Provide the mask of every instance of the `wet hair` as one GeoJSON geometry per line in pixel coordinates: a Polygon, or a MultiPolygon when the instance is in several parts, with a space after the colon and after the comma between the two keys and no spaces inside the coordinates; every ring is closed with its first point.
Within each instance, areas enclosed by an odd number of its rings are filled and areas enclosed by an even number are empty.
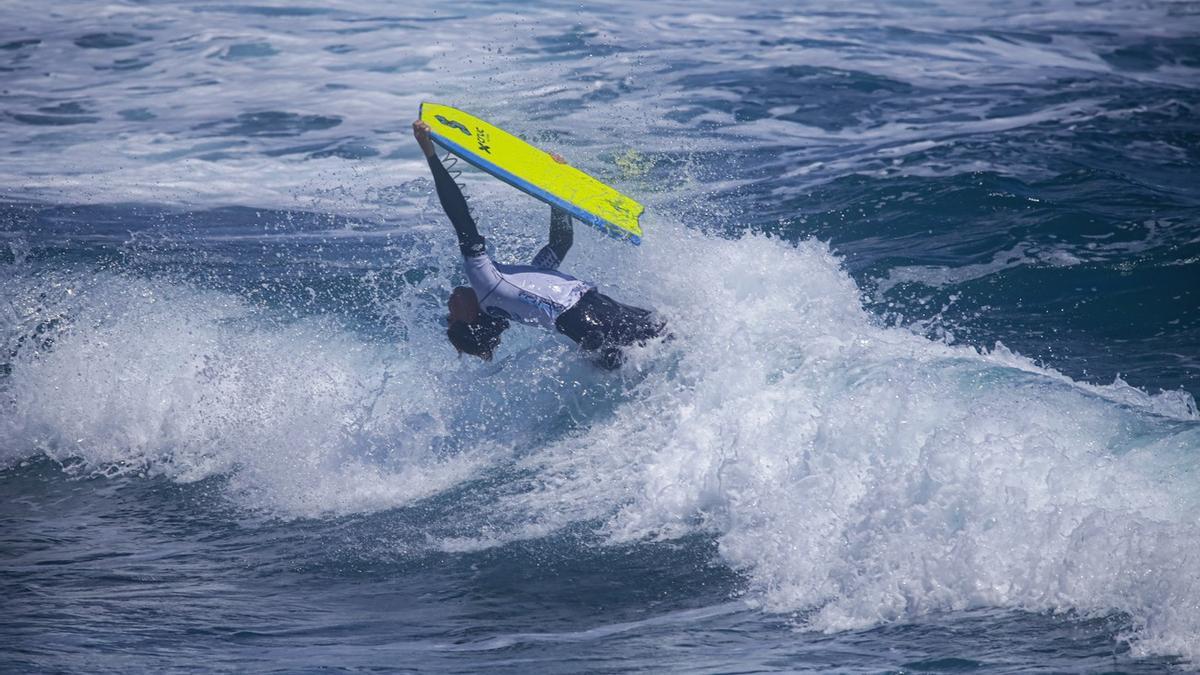
{"type": "Polygon", "coordinates": [[[452,321],[447,330],[447,335],[450,341],[460,353],[465,353],[480,357],[486,360],[491,360],[493,352],[500,343],[500,334],[509,327],[509,322],[504,319],[491,316],[481,312],[476,322],[452,321]]]}

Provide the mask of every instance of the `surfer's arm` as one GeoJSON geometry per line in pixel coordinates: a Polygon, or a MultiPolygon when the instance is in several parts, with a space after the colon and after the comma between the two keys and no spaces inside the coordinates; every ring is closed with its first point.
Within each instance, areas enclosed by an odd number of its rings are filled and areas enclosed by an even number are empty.
{"type": "Polygon", "coordinates": [[[426,123],[418,121],[413,126],[415,135],[427,160],[434,179],[437,193],[443,208],[454,227],[462,254],[467,257],[482,255],[485,251],[484,239],[479,233],[467,206],[466,201],[458,186],[438,158],[435,149],[429,136],[429,129],[426,123]]]}
{"type": "MultiPolygon", "coordinates": [[[[550,231],[547,245],[542,248],[535,257],[533,263],[536,266],[556,269],[564,259],[573,243],[573,223],[570,215],[566,210],[551,205],[550,231]]],[[[555,153],[549,153],[558,162],[564,164],[567,162],[561,156],[555,153]]]]}
{"type": "Polygon", "coordinates": [[[566,211],[560,208],[552,206],[551,211],[549,238],[549,247],[554,251],[560,262],[565,259],[566,255],[573,243],[573,226],[570,214],[566,211]]]}
{"type": "Polygon", "coordinates": [[[541,248],[532,260],[533,266],[549,269],[557,269],[573,244],[573,229],[571,216],[565,210],[552,206],[549,239],[549,243],[541,248]]]}

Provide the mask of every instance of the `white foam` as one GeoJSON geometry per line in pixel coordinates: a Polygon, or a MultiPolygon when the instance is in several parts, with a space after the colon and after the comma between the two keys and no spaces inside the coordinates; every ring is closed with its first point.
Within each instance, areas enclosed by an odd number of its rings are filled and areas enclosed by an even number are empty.
{"type": "MultiPolygon", "coordinates": [[[[167,281],[78,274],[26,279],[24,270],[5,270],[5,338],[27,337],[3,382],[0,456],[6,464],[37,453],[80,463],[82,471],[163,475],[180,482],[225,477],[230,500],[283,517],[365,512],[407,505],[503,467],[522,478],[484,490],[466,533],[433,541],[448,551],[473,550],[546,535],[570,524],[599,521],[614,543],[709,531],[726,563],[745,573],[757,598],[772,610],[813,610],[810,627],[825,630],[871,625],[940,610],[985,606],[1130,613],[1137,649],[1200,657],[1200,526],[1196,525],[1198,428],[1194,401],[1182,393],[1150,395],[1127,386],[1079,383],[1001,348],[983,354],[881,326],[861,309],[859,291],[824,245],[793,246],[758,236],[726,241],[659,219],[641,251],[580,234],[570,266],[622,299],[654,305],[668,316],[677,339],[636,350],[622,374],[598,374],[554,337],[513,329],[496,363],[481,367],[448,354],[430,298],[443,298],[454,274],[442,271],[393,301],[408,342],[381,345],[328,320],[283,321],[235,296],[167,281]],[[31,347],[40,332],[55,337],[48,348],[31,347]]],[[[469,6],[455,23],[385,20],[391,6],[363,1],[299,22],[174,5],[58,3],[53,14],[6,4],[0,22],[43,39],[25,70],[5,74],[11,112],[77,97],[100,122],[58,128],[7,123],[0,178],[4,191],[70,203],[127,201],[320,209],[420,222],[412,194],[386,199],[390,186],[425,175],[406,125],[424,98],[456,102],[531,138],[548,137],[575,163],[595,171],[631,128],[655,130],[635,143],[649,152],[753,150],[782,138],[801,146],[784,152],[794,190],[915,154],[964,134],[1014,132],[1037,123],[1137,114],[1096,98],[994,118],[985,104],[968,121],[880,125],[875,118],[839,132],[777,118],[735,128],[729,114],[709,110],[697,119],[729,127],[702,136],[668,115],[705,95],[728,100],[725,88],[680,85],[768,57],[772,67],[809,66],[864,73],[936,91],[965,82],[1007,84],[1046,77],[1111,74],[1102,38],[1071,37],[1082,18],[1095,34],[1171,36],[1176,31],[1162,7],[1092,7],[1054,0],[1013,14],[949,1],[933,9],[892,6],[829,14],[816,7],[785,20],[731,19],[723,4],[690,1],[610,6],[605,14],[534,6],[517,13],[469,6]],[[264,109],[343,118],[340,125],[286,139],[224,135],[201,125],[264,109]],[[263,152],[366,139],[380,156],[356,162],[263,152]],[[537,43],[587,32],[594,50],[616,44],[620,54],[549,59],[537,43]],[[155,41],[113,51],[74,49],[73,38],[101,30],[146,33],[155,41]],[[978,38],[982,30],[1055,32],[1051,42],[978,38]],[[238,60],[220,58],[241,43],[270,43],[276,55],[238,60]],[[132,77],[95,69],[141,54],[152,62],[132,77]],[[872,38],[892,28],[939,38],[923,45],[872,38]],[[149,125],[122,117],[119,111],[143,108],[157,116],[149,125]],[[621,96],[595,105],[587,96],[620,89],[621,96]],[[813,39],[764,49],[764,40],[813,39]]],[[[533,242],[504,228],[535,211],[509,213],[478,200],[490,224],[530,254],[533,242]]],[[[1189,86],[1195,69],[1164,68],[1120,77],[1189,86]]],[[[424,246],[409,260],[437,267],[454,258],[448,243],[424,246]]],[[[987,164],[903,167],[904,172],[983,170],[987,164]]],[[[912,270],[912,280],[938,284],[937,270],[912,270]]],[[[502,199],[504,187],[472,185],[472,192],[502,199]]],[[[967,274],[989,274],[1009,263],[995,260],[967,274]]]]}
{"type": "MultiPolygon", "coordinates": [[[[1195,654],[1200,615],[1192,602],[1199,582],[1200,529],[1193,518],[1200,501],[1194,481],[1200,433],[1194,402],[1184,394],[1150,396],[1121,382],[1103,386],[1079,383],[1001,348],[987,353],[927,340],[905,329],[882,327],[862,309],[856,286],[824,245],[810,241],[794,246],[754,234],[730,241],[661,222],[641,249],[580,233],[570,267],[621,299],[651,304],[667,315],[676,339],[634,350],[626,368],[615,376],[592,369],[562,340],[535,330],[510,330],[495,364],[456,360],[444,342],[431,298],[443,297],[455,275],[440,271],[391,301],[408,341],[384,346],[326,320],[281,321],[235,297],[168,282],[108,277],[7,277],[8,334],[54,336],[49,347],[20,346],[4,388],[3,453],[7,464],[35,452],[82,463],[80,471],[165,475],[180,482],[225,475],[231,500],[287,517],[359,512],[402,506],[502,469],[508,477],[473,495],[480,508],[435,544],[448,551],[476,550],[546,535],[571,524],[600,521],[613,543],[710,531],[726,563],[748,575],[757,598],[770,610],[816,609],[810,627],[836,631],[943,610],[987,606],[1130,613],[1138,649],[1195,654]]],[[[454,261],[449,245],[414,246],[401,265],[454,261]]],[[[502,256],[527,257],[537,242],[503,238],[502,256]]]]}
{"type": "Polygon", "coordinates": [[[232,477],[231,492],[246,504],[288,516],[369,511],[396,506],[434,494],[473,475],[487,460],[482,451],[438,451],[449,432],[432,413],[447,407],[440,390],[423,385],[426,377],[388,348],[366,343],[327,320],[302,321],[272,328],[259,311],[235,297],[164,283],[101,276],[93,280],[77,278],[31,287],[10,283],[16,316],[8,316],[9,334],[25,335],[5,386],[2,454],[6,464],[35,451],[63,460],[84,459],[84,470],[108,474],[163,475],[183,483],[222,475],[232,477]],[[38,339],[51,338],[52,348],[38,349],[28,340],[38,324],[49,327],[38,339]]]}
{"type": "MultiPolygon", "coordinates": [[[[68,0],[50,14],[9,3],[0,9],[0,23],[43,42],[24,49],[5,81],[8,113],[39,114],[39,108],[65,101],[78,102],[94,123],[51,126],[5,123],[8,152],[0,153],[0,191],[18,196],[82,202],[214,203],[293,208],[311,201],[315,192],[352,181],[376,186],[406,172],[403,163],[418,158],[406,126],[422,100],[437,99],[464,106],[532,138],[561,133],[572,160],[587,168],[606,152],[633,145],[646,152],[751,150],[765,144],[776,155],[781,138],[803,145],[788,154],[790,177],[815,182],[853,171],[878,171],[878,153],[926,142],[1015,129],[1049,120],[1076,120],[1146,111],[1114,111],[1109,100],[1048,103],[1017,115],[996,115],[989,109],[1010,103],[1010,93],[981,103],[957,101],[955,121],[911,125],[886,124],[870,115],[840,131],[779,119],[739,125],[730,113],[708,109],[684,124],[670,115],[709,99],[739,100],[736,90],[703,84],[710,75],[766,68],[806,67],[859,73],[930,91],[929,107],[944,107],[943,89],[963,82],[1005,85],[1062,76],[1111,76],[1114,69],[1098,55],[1113,48],[1102,35],[1107,27],[1128,40],[1189,34],[1171,22],[1168,7],[1104,6],[1082,12],[1070,2],[1050,2],[1004,12],[958,3],[831,12],[817,5],[776,17],[732,15],[725,3],[607,3],[602,11],[534,5],[515,11],[485,6],[457,7],[454,21],[420,21],[411,17],[445,18],[446,10],[439,2],[405,8],[410,17],[394,17],[395,6],[375,0],[342,3],[337,10],[303,17],[264,17],[198,3],[146,6],[116,1],[99,10],[89,0],[68,0]],[[289,137],[228,132],[237,115],[265,111],[338,117],[341,124],[289,137]],[[72,43],[81,35],[109,30],[153,39],[117,49],[80,49],[72,43]],[[351,161],[308,156],[343,143],[370,145],[379,156],[351,161]],[[238,44],[270,46],[260,57],[227,58],[238,44]],[[566,59],[542,48],[577,41],[566,59]],[[111,70],[129,59],[146,65],[136,70],[111,70]],[[652,128],[631,143],[622,131],[652,128]],[[701,124],[717,125],[723,133],[697,132],[701,124]],[[155,116],[148,121],[127,116],[139,110],[155,116]],[[1055,29],[1087,25],[1092,33],[1055,29]],[[598,92],[612,92],[595,104],[588,100],[598,92]],[[1053,37],[1048,40],[1023,39],[1024,33],[1053,37]],[[483,35],[487,40],[462,40],[461,35],[483,35]]],[[[1165,66],[1154,71],[1120,72],[1120,78],[1191,86],[1195,69],[1165,66]]],[[[318,206],[339,213],[371,211],[349,193],[318,206]]],[[[967,163],[944,171],[998,170],[967,163]]]]}
{"type": "MultiPolygon", "coordinates": [[[[700,529],[714,533],[725,561],[746,573],[769,608],[781,611],[818,608],[808,625],[822,631],[861,627],[929,612],[987,606],[1020,607],[1035,610],[1126,611],[1140,628],[1135,637],[1138,650],[1178,650],[1200,637],[1200,615],[1191,603],[1200,575],[1192,561],[1200,554],[1200,528],[1191,516],[1200,503],[1194,480],[1200,435],[1194,401],[1181,392],[1152,396],[1119,382],[1104,387],[1077,382],[1001,348],[988,354],[928,341],[905,330],[878,327],[860,308],[855,287],[823,246],[811,242],[795,247],[755,236],[731,242],[692,236],[644,252],[656,273],[651,284],[638,279],[637,290],[668,310],[680,340],[655,347],[650,363],[670,361],[638,382],[634,399],[578,437],[562,440],[523,460],[540,477],[537,489],[501,497],[513,527],[475,542],[484,547],[542,534],[573,522],[603,519],[613,542],[680,536],[700,529]]],[[[456,538],[447,549],[472,548],[456,538]]]]}

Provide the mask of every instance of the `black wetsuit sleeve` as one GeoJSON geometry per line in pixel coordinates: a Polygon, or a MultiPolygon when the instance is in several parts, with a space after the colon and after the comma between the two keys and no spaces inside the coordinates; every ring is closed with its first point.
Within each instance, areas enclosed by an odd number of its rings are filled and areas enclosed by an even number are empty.
{"type": "Polygon", "coordinates": [[[568,212],[560,208],[552,206],[549,237],[549,246],[554,252],[560,262],[564,260],[566,255],[573,243],[573,229],[571,216],[568,212]]]}
{"type": "Polygon", "coordinates": [[[461,252],[467,258],[485,253],[485,240],[479,233],[475,223],[469,212],[465,199],[458,186],[437,157],[434,155],[427,158],[434,180],[439,199],[456,232],[461,252]]]}
{"type": "Polygon", "coordinates": [[[536,267],[551,269],[557,269],[565,257],[573,242],[573,229],[571,216],[565,210],[552,206],[549,242],[541,248],[532,260],[532,264],[536,267]]]}

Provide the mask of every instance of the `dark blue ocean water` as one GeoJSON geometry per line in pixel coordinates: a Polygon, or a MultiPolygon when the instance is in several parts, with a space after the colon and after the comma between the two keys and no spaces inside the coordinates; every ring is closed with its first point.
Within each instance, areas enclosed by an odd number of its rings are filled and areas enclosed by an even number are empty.
{"type": "MultiPolygon", "coordinates": [[[[0,6],[0,670],[8,672],[255,671],[1149,672],[1196,669],[1200,653],[1200,106],[1200,6],[1186,2],[605,3],[231,3],[71,1],[0,6]],[[596,371],[563,338],[514,328],[492,364],[457,358],[443,337],[443,301],[462,278],[455,245],[408,126],[423,99],[458,105],[553,150],[647,203],[640,249],[580,228],[565,267],[624,301],[658,308],[677,338],[633,351],[621,373],[596,371]]],[[[545,239],[547,208],[476,171],[461,176],[476,216],[503,261],[528,257],[545,239]]]]}

